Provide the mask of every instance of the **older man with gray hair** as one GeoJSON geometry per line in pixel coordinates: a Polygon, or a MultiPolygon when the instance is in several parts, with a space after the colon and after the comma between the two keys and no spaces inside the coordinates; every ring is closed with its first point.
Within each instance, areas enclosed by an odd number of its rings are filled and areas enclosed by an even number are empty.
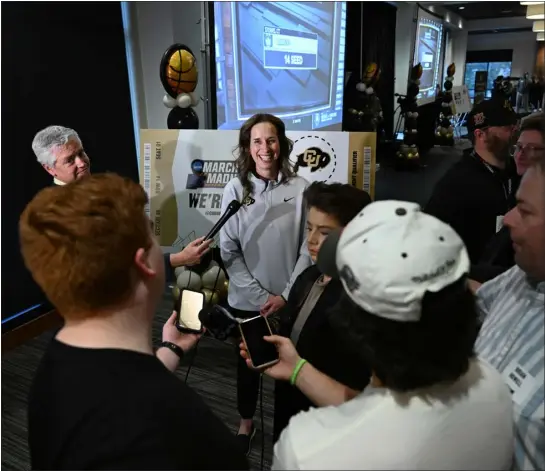
{"type": "Polygon", "coordinates": [[[32,148],[36,156],[38,161],[47,172],[52,175],[54,184],[60,185],[64,185],[90,174],[90,161],[84,149],[80,138],[75,130],[61,126],[54,125],[46,128],[38,132],[35,136],[32,143],[32,148]]]}
{"type": "MultiPolygon", "coordinates": [[[[57,125],[53,125],[40,130],[35,136],[32,143],[32,148],[38,161],[47,172],[53,176],[53,184],[58,185],[66,185],[80,178],[90,175],[90,160],[85,151],[78,133],[73,129],[57,125]]],[[[175,277],[174,268],[182,266],[191,266],[199,264],[202,258],[210,249],[210,245],[214,240],[203,241],[204,238],[199,238],[189,243],[182,251],[177,253],[165,254],[165,265],[167,281],[173,281],[175,277]]]]}

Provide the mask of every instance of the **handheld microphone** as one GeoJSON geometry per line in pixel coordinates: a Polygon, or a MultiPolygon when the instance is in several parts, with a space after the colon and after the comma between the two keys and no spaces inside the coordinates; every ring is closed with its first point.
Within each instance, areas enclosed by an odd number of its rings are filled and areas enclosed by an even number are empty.
{"type": "Polygon", "coordinates": [[[236,336],[237,332],[237,327],[240,322],[240,319],[236,318],[226,309],[218,305],[202,308],[199,314],[199,319],[204,327],[218,340],[225,340],[230,336],[236,336]]]}
{"type": "Polygon", "coordinates": [[[221,229],[227,222],[241,207],[241,202],[234,200],[230,202],[225,211],[220,218],[205,237],[203,242],[207,240],[212,239],[221,229]]]}

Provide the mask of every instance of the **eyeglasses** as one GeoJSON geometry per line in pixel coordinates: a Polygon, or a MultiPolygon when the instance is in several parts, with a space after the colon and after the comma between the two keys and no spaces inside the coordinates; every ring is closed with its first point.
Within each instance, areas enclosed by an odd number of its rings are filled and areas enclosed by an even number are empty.
{"type": "Polygon", "coordinates": [[[545,147],[541,146],[528,145],[522,146],[524,145],[518,144],[513,145],[511,149],[511,155],[513,156],[519,153],[521,153],[530,158],[532,158],[543,155],[545,152],[545,147]]]}

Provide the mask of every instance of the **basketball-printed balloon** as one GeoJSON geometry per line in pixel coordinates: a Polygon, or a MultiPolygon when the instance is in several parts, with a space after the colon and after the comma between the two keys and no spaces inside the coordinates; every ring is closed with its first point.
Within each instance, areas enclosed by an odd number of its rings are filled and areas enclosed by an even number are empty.
{"type": "Polygon", "coordinates": [[[186,270],[180,274],[177,278],[177,286],[181,289],[187,289],[195,291],[199,291],[202,286],[202,281],[200,276],[196,273],[189,270],[186,270]]]}
{"type": "Polygon", "coordinates": [[[198,74],[195,56],[189,48],[182,44],[172,44],[164,54],[160,66],[160,76],[161,82],[165,90],[171,97],[176,98],[182,93],[189,93],[195,90],[198,78],[198,74]]]}

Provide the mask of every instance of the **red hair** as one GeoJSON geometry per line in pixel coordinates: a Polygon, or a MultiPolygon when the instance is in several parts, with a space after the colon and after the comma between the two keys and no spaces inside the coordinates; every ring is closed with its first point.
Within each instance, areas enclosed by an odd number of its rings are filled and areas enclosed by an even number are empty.
{"type": "Polygon", "coordinates": [[[152,244],[150,223],[144,212],[148,199],[142,187],[131,180],[114,174],[96,174],[63,186],[51,186],[40,191],[27,206],[20,217],[19,226],[21,251],[26,265],[37,283],[62,316],[66,318],[80,318],[91,317],[97,312],[116,307],[127,300],[131,295],[136,278],[134,267],[135,254],[139,248],[147,249],[152,244]]]}

